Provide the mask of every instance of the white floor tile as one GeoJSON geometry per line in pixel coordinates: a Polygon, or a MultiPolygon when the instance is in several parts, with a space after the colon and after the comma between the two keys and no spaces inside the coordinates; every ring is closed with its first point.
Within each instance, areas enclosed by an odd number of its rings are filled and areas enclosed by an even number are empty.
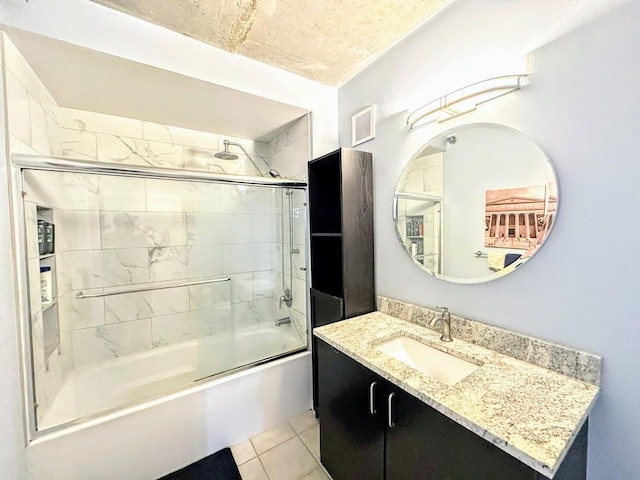
{"type": "Polygon", "coordinates": [[[301,439],[309,450],[314,456],[316,459],[320,459],[319,424],[312,427],[299,434],[301,439]]]}
{"type": "Polygon", "coordinates": [[[257,455],[250,440],[246,440],[246,441],[231,447],[232,454],[237,465],[241,465],[252,459],[256,457],[257,455]]]}
{"type": "Polygon", "coordinates": [[[256,451],[259,455],[291,438],[295,436],[295,432],[289,424],[285,423],[272,428],[253,437],[251,441],[256,451]]]}
{"type": "Polygon", "coordinates": [[[309,410],[289,420],[289,422],[295,431],[295,432],[299,434],[304,431],[318,424],[318,421],[315,416],[315,412],[313,410],[309,410]]]}
{"type": "Polygon", "coordinates": [[[323,468],[318,468],[302,478],[301,480],[331,480],[331,479],[325,472],[323,468]]]}
{"type": "Polygon", "coordinates": [[[270,479],[275,480],[297,480],[302,478],[318,468],[319,464],[309,452],[300,439],[296,436],[261,455],[260,458],[267,473],[270,479]]]}
{"type": "Polygon", "coordinates": [[[266,473],[258,457],[256,457],[243,464],[238,467],[241,476],[243,480],[270,480],[266,473]]]}

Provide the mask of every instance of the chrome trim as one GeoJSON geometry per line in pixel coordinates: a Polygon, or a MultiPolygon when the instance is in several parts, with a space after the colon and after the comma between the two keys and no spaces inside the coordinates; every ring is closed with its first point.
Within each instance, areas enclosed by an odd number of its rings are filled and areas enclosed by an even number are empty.
{"type": "Polygon", "coordinates": [[[192,282],[184,282],[176,284],[162,285],[152,285],[144,287],[132,288],[125,289],[107,292],[103,292],[91,294],[86,294],[82,291],[79,291],[76,295],[76,299],[81,299],[101,297],[147,291],[182,287],[212,283],[217,283],[231,281],[230,277],[220,277],[217,278],[192,282]]]}
{"type": "Polygon", "coordinates": [[[37,429],[37,404],[35,400],[35,372],[32,354],[31,332],[32,328],[32,315],[38,312],[32,312],[29,289],[23,287],[29,285],[29,279],[28,254],[26,244],[27,237],[23,194],[23,178],[19,169],[8,168],[6,172],[10,200],[8,206],[12,227],[12,243],[14,263],[14,285],[16,296],[16,313],[18,317],[18,351],[21,368],[21,393],[24,407],[26,411],[23,417],[24,444],[26,447],[35,436],[37,429]]]}
{"type": "Polygon", "coordinates": [[[375,392],[375,388],[377,384],[377,382],[373,381],[375,382],[372,382],[369,388],[369,410],[371,415],[375,415],[377,412],[375,408],[374,396],[375,392]]]}
{"type": "Polygon", "coordinates": [[[229,183],[245,185],[278,187],[285,188],[303,188],[307,186],[306,182],[299,180],[265,177],[254,177],[224,174],[187,170],[168,169],[159,167],[116,164],[106,162],[90,161],[22,154],[12,154],[12,161],[15,166],[23,169],[44,170],[67,172],[114,175],[155,179],[167,179],[188,181],[209,182],[229,183]]]}
{"type": "Polygon", "coordinates": [[[393,198],[392,217],[396,236],[404,251],[407,253],[414,263],[427,273],[438,278],[442,278],[443,266],[443,257],[444,253],[443,248],[444,229],[443,216],[443,197],[425,194],[404,192],[395,190],[393,198]],[[423,264],[417,260],[436,255],[436,253],[424,255],[412,255],[399,228],[399,221],[400,217],[399,210],[399,199],[408,200],[427,201],[439,206],[438,214],[439,228],[438,271],[434,272],[425,268],[423,264]]]}
{"type": "Polygon", "coordinates": [[[403,199],[410,200],[425,201],[429,201],[435,203],[443,203],[443,197],[441,196],[432,195],[419,193],[415,193],[400,191],[396,190],[394,195],[398,198],[403,199]]]}

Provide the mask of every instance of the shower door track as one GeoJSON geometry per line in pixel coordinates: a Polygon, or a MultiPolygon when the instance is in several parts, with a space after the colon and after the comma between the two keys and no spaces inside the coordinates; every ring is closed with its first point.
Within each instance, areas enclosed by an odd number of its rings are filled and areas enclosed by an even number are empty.
{"type": "Polygon", "coordinates": [[[279,354],[244,365],[239,366],[225,371],[200,378],[182,386],[168,391],[162,394],[155,395],[138,402],[133,402],[106,410],[98,413],[89,414],[48,428],[42,431],[35,430],[31,432],[31,436],[28,443],[35,440],[52,436],[65,430],[71,427],[83,425],[89,428],[112,418],[118,414],[125,415],[129,414],[132,410],[144,408],[143,405],[147,404],[152,404],[162,398],[169,397],[191,389],[200,387],[210,382],[244,372],[268,363],[310,351],[310,345],[305,346],[285,353],[279,354]]]}
{"type": "Polygon", "coordinates": [[[214,173],[191,170],[181,170],[158,167],[117,164],[103,162],[51,157],[23,154],[12,154],[12,160],[14,165],[22,169],[43,170],[62,172],[87,173],[133,177],[203,182],[227,183],[256,186],[264,186],[284,188],[304,188],[308,185],[305,181],[281,178],[244,176],[214,173]]]}

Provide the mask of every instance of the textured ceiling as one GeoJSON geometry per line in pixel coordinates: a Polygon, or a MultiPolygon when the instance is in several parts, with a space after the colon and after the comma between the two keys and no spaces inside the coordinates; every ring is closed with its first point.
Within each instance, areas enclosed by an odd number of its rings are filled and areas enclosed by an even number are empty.
{"type": "Polygon", "coordinates": [[[436,13],[453,0],[176,0],[92,0],[221,48],[332,86],[342,85],[389,47],[436,13]]]}

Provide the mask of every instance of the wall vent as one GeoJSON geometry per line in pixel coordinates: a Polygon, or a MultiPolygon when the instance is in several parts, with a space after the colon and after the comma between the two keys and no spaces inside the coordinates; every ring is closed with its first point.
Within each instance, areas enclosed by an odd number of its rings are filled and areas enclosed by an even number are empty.
{"type": "Polygon", "coordinates": [[[374,138],[375,136],[375,106],[372,105],[364,109],[352,117],[352,146],[358,145],[374,138]]]}

